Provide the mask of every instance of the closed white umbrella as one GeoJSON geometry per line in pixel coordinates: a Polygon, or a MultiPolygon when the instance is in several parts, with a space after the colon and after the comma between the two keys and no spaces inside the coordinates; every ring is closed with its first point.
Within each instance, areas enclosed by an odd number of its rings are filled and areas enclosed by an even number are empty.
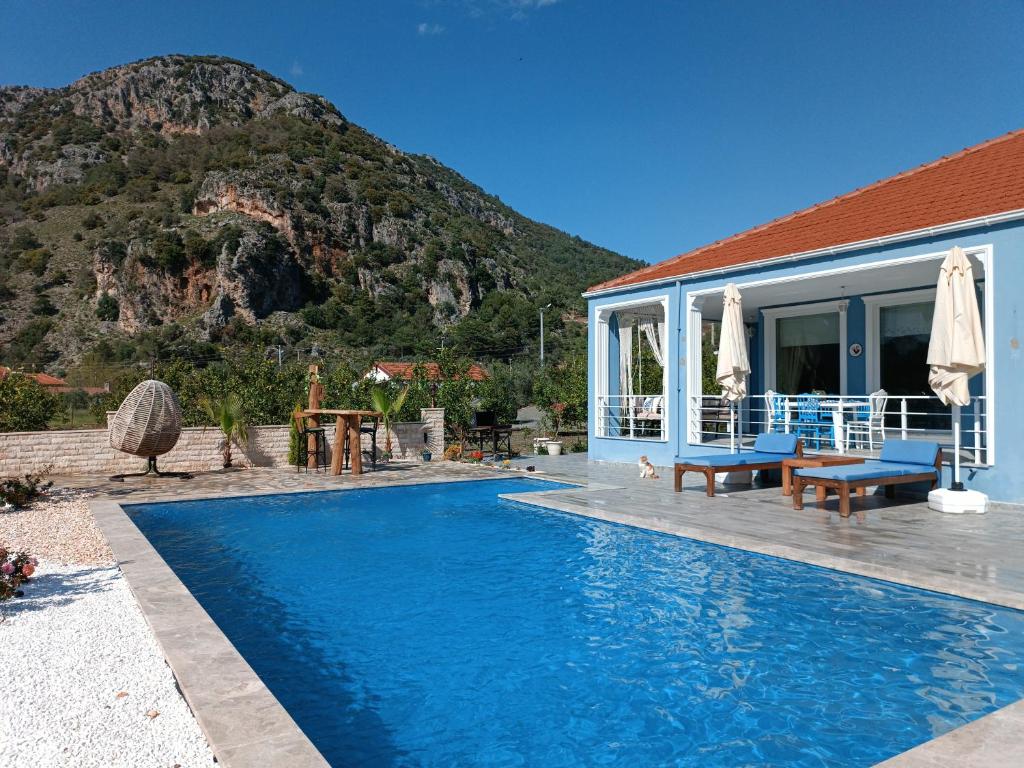
{"type": "Polygon", "coordinates": [[[985,345],[975,288],[972,264],[960,247],[954,247],[942,263],[938,280],[931,336],[927,359],[929,369],[928,384],[943,403],[952,407],[952,421],[954,441],[954,467],[953,482],[950,489],[938,489],[929,493],[929,505],[934,509],[951,512],[984,511],[987,498],[977,491],[965,491],[960,479],[960,407],[970,403],[968,380],[985,368],[985,345]]]}
{"type": "MultiPolygon", "coordinates": [[[[750,372],[750,366],[747,351],[746,335],[742,315],[741,295],[735,285],[731,283],[726,286],[723,299],[723,314],[716,372],[716,380],[722,389],[722,398],[733,404],[744,398],[747,393],[747,379],[750,372]]],[[[734,418],[731,404],[730,409],[730,430],[732,446],[735,450],[734,427],[734,418]]]]}
{"type": "Polygon", "coordinates": [[[944,404],[962,406],[970,403],[968,379],[985,368],[985,347],[971,264],[961,247],[954,247],[943,262],[938,280],[931,336],[927,360],[929,367],[928,384],[944,404]]]}

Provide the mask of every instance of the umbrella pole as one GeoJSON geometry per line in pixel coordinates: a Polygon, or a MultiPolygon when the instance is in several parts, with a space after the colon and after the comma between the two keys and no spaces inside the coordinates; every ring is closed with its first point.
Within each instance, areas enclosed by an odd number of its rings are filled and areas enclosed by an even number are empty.
{"type": "Polygon", "coordinates": [[[730,423],[730,452],[735,454],[736,450],[735,419],[735,403],[730,401],[729,407],[730,423]]]}
{"type": "Polygon", "coordinates": [[[960,480],[960,454],[961,432],[960,414],[961,406],[954,404],[952,408],[954,447],[953,480],[949,490],[958,491],[965,491],[963,484],[960,480]]]}

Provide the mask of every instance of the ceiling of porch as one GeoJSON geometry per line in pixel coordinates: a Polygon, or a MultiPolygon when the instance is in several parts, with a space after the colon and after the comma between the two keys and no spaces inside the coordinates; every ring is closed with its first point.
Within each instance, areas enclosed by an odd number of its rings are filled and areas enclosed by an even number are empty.
{"type": "MultiPolygon", "coordinates": [[[[943,254],[938,254],[935,259],[872,267],[868,269],[808,277],[795,277],[784,282],[762,283],[755,281],[737,284],[742,296],[744,318],[749,322],[756,321],[758,310],[769,307],[785,306],[900,290],[934,286],[943,254]]],[[[707,295],[701,310],[703,318],[709,320],[721,320],[724,287],[707,295]]],[[[982,264],[972,256],[976,280],[984,275],[982,264]]]]}

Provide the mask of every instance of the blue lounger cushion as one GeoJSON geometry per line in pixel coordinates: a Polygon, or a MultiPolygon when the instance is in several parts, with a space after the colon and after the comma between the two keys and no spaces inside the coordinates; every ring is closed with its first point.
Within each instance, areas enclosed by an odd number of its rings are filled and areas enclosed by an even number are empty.
{"type": "Polygon", "coordinates": [[[750,451],[738,453],[721,453],[710,455],[683,457],[677,457],[674,463],[710,467],[721,467],[742,466],[780,462],[784,459],[794,457],[796,454],[786,454],[750,451]]]}
{"type": "Polygon", "coordinates": [[[929,474],[935,477],[936,473],[934,466],[914,463],[908,463],[873,460],[861,464],[814,468],[803,468],[794,470],[794,475],[803,477],[851,482],[905,476],[929,474]]]}
{"type": "Polygon", "coordinates": [[[719,453],[696,456],[676,457],[675,463],[709,467],[720,467],[743,466],[780,462],[787,458],[792,458],[796,456],[798,437],[792,434],[770,433],[762,433],[756,438],[753,451],[734,453],[719,453]]]}
{"type": "Polygon", "coordinates": [[[926,465],[934,467],[940,448],[938,444],[933,442],[910,440],[889,440],[884,443],[880,456],[880,461],[926,465]]]}

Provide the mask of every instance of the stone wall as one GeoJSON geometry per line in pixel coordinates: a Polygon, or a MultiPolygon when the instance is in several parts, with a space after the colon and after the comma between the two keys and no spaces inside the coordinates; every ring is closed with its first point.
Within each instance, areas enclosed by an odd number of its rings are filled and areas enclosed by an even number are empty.
{"type": "MultiPolygon", "coordinates": [[[[110,447],[106,429],[0,433],[0,478],[50,469],[53,474],[107,474],[141,471],[146,468],[146,460],[124,454],[110,447]]],[[[169,471],[200,471],[217,469],[222,466],[221,434],[217,428],[184,428],[175,449],[158,458],[159,469],[169,471]]],[[[288,465],[289,429],[287,425],[250,426],[247,446],[233,449],[234,464],[238,466],[280,467],[288,465]]],[[[443,450],[443,409],[424,409],[422,422],[395,423],[392,430],[392,451],[396,459],[419,460],[424,443],[424,430],[435,457],[439,459],[443,450]],[[442,447],[434,451],[435,442],[442,447]]],[[[328,447],[333,443],[335,430],[333,423],[325,426],[328,447]]],[[[365,434],[361,436],[361,449],[369,452],[372,436],[365,434]]],[[[383,451],[385,441],[382,429],[377,436],[378,452],[383,451]]]]}

